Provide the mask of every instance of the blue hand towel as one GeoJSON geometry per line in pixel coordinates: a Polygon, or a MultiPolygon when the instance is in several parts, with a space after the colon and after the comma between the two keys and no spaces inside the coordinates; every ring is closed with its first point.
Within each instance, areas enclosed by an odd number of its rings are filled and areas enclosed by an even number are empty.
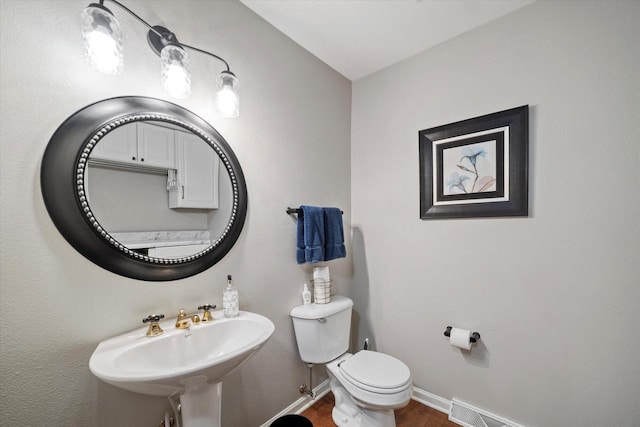
{"type": "Polygon", "coordinates": [[[327,261],[346,256],[346,249],[344,243],[344,237],[342,215],[341,209],[330,207],[328,208],[323,208],[324,218],[324,260],[327,261]]]}
{"type": "Polygon", "coordinates": [[[325,249],[325,218],[323,208],[303,205],[299,207],[302,211],[302,217],[299,215],[297,223],[297,247],[296,256],[298,265],[307,262],[314,263],[324,261],[325,257],[324,251],[325,249]]]}

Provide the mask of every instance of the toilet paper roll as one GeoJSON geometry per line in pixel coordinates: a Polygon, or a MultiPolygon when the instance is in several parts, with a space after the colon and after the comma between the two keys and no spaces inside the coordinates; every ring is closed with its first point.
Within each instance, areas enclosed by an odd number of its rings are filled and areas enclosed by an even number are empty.
{"type": "Polygon", "coordinates": [[[313,270],[313,276],[314,280],[328,282],[330,279],[329,267],[328,266],[324,266],[322,267],[314,267],[313,270]]]}
{"type": "Polygon", "coordinates": [[[466,350],[470,350],[472,344],[470,340],[472,333],[470,330],[455,328],[455,327],[451,329],[450,336],[450,345],[466,350]]]}

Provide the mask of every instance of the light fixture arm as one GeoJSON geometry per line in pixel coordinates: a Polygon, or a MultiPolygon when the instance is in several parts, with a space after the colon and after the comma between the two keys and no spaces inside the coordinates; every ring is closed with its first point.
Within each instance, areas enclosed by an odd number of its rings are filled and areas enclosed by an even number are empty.
{"type": "Polygon", "coordinates": [[[192,46],[182,43],[178,42],[178,44],[182,47],[190,49],[198,52],[204,54],[211,56],[217,59],[225,64],[227,73],[231,71],[229,65],[226,60],[225,60],[221,57],[212,53],[192,46]]]}
{"type": "MultiPolygon", "coordinates": [[[[131,10],[118,1],[116,0],[108,0],[114,3],[134,17],[142,23],[147,27],[150,29],[148,30],[155,32],[158,36],[162,37],[163,35],[156,31],[152,26],[139,16],[131,10]]],[[[99,5],[104,7],[104,4],[105,0],[99,0],[99,5]]]]}
{"type": "MultiPolygon", "coordinates": [[[[151,48],[159,56],[164,47],[169,44],[173,44],[185,48],[210,56],[224,63],[227,72],[230,72],[230,67],[226,60],[219,56],[207,51],[179,42],[174,33],[162,26],[153,26],[147,22],[131,10],[118,1],[116,0],[108,0],[114,3],[134,17],[148,28],[149,32],[147,38],[151,48]]],[[[105,0],[99,0],[99,5],[103,7],[105,0]]]]}

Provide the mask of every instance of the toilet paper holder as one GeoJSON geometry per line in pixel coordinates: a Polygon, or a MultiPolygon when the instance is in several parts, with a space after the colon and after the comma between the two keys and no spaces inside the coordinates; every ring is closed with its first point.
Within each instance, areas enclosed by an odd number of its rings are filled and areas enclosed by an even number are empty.
{"type": "MultiPolygon", "coordinates": [[[[481,336],[480,335],[478,332],[474,332],[471,334],[470,341],[470,342],[475,343],[479,340],[481,336]]],[[[444,334],[446,337],[450,337],[452,327],[451,326],[447,326],[445,331],[444,334]]]]}

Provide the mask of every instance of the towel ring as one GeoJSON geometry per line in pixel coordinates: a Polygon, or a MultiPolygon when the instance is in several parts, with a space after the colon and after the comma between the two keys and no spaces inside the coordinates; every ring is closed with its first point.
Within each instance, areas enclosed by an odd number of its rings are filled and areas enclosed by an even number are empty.
{"type": "MultiPolygon", "coordinates": [[[[295,208],[287,207],[286,212],[288,214],[295,214],[302,218],[303,215],[303,210],[299,208],[295,208]]],[[[344,213],[341,209],[341,214],[345,214],[344,213]]]]}

